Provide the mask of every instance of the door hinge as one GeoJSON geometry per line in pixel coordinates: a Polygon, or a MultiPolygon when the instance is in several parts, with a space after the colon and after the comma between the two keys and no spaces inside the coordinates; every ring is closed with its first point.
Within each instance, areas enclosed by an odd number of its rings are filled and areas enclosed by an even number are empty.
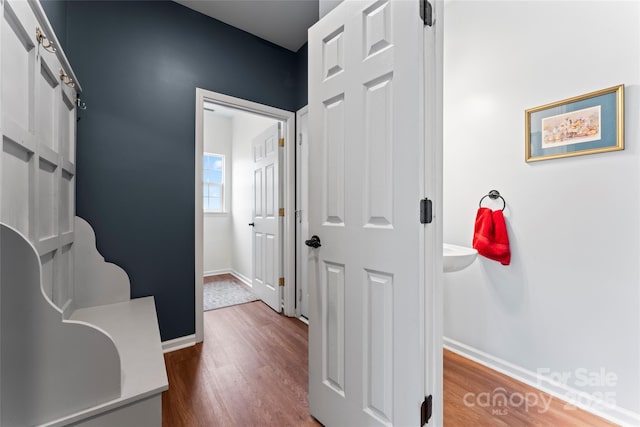
{"type": "Polygon", "coordinates": [[[433,19],[432,17],[433,13],[432,6],[429,0],[419,0],[420,8],[420,16],[423,21],[424,25],[429,26],[433,26],[433,19]]]}
{"type": "Polygon", "coordinates": [[[279,147],[285,147],[285,140],[284,138],[280,138],[279,141],[279,147]]]}
{"type": "Polygon", "coordinates": [[[279,211],[279,215],[280,217],[284,217],[285,215],[285,210],[284,208],[280,208],[279,211]]]}
{"type": "Polygon", "coordinates": [[[432,201],[427,198],[425,198],[420,201],[420,224],[430,224],[433,219],[433,206],[432,201]]]}
{"type": "Polygon", "coordinates": [[[421,410],[421,422],[420,426],[422,426],[426,425],[429,421],[432,415],[432,395],[430,395],[424,398],[426,399],[422,402],[420,412],[421,410]]]}
{"type": "Polygon", "coordinates": [[[284,286],[285,284],[285,280],[282,276],[280,279],[279,277],[279,286],[284,286]]]}

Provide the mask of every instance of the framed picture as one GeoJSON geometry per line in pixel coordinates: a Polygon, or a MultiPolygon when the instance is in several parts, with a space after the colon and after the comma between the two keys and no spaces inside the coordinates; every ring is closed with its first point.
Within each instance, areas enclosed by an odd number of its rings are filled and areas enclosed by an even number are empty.
{"type": "Polygon", "coordinates": [[[525,114],[526,132],[525,160],[528,162],[620,150],[624,150],[624,86],[621,85],[526,110],[525,114]]]}

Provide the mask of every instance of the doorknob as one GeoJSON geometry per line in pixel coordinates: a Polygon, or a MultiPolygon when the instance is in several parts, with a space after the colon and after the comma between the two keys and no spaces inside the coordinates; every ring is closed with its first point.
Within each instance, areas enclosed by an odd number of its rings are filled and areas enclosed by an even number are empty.
{"type": "Polygon", "coordinates": [[[314,248],[318,248],[321,247],[321,243],[320,239],[317,235],[313,235],[310,239],[305,241],[305,244],[310,247],[314,248]]]}
{"type": "Polygon", "coordinates": [[[256,225],[254,224],[256,223],[252,222],[247,225],[254,227],[256,225]]]}

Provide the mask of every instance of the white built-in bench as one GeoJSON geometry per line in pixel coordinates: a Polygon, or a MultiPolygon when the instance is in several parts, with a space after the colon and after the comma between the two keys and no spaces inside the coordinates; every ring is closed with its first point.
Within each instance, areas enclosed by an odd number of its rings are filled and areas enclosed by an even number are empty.
{"type": "MultiPolygon", "coordinates": [[[[69,319],[94,325],[107,333],[112,339],[119,353],[122,373],[121,384],[121,396],[117,399],[95,407],[74,417],[85,419],[88,414],[101,414],[99,418],[78,424],[84,426],[161,426],[161,394],[168,386],[156,315],[155,303],[152,296],[113,304],[75,310],[69,319]],[[126,407],[131,404],[138,405],[137,409],[126,407]],[[126,416],[120,412],[127,412],[126,416]]],[[[65,424],[71,420],[66,417],[65,424]]],[[[51,425],[62,425],[56,422],[51,425]]]]}
{"type": "Polygon", "coordinates": [[[129,279],[122,269],[104,261],[97,251],[93,230],[83,219],[75,218],[75,250],[74,287],[82,290],[62,308],[57,307],[43,290],[41,261],[37,251],[20,233],[4,224],[0,224],[0,289],[2,345],[0,355],[2,386],[0,390],[0,415],[3,427],[21,426],[148,427],[161,427],[161,394],[168,386],[153,296],[129,300],[129,279]]]}
{"type": "MultiPolygon", "coordinates": [[[[75,215],[76,155],[76,128],[78,108],[87,107],[81,100],[82,88],[42,7],[38,0],[0,0],[0,240],[0,427],[48,426],[123,427],[161,427],[161,393],[168,388],[153,297],[131,300],[129,278],[121,268],[105,261],[97,251],[94,232],[89,224],[75,215]]],[[[84,140],[85,145],[99,142],[84,140]]]]}

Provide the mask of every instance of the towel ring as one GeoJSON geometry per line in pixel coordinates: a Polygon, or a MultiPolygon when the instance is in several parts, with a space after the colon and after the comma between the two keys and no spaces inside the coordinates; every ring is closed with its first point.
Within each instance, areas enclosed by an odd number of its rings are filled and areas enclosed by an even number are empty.
{"type": "Polygon", "coordinates": [[[481,198],[479,203],[479,207],[482,207],[482,203],[485,198],[488,197],[493,200],[495,200],[499,198],[501,199],[503,203],[503,208],[501,209],[503,212],[506,207],[506,202],[504,198],[500,195],[499,191],[495,190],[491,190],[490,192],[481,198]]]}

